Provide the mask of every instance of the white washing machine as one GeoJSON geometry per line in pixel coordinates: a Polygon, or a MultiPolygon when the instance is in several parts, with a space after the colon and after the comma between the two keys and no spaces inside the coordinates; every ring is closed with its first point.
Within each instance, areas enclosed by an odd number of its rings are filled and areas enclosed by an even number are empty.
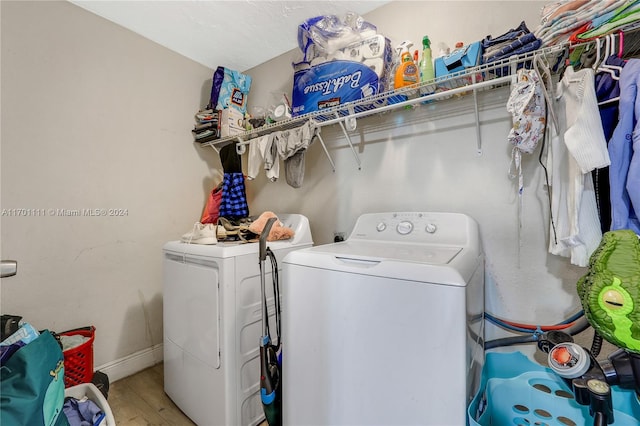
{"type": "Polygon", "coordinates": [[[483,341],[484,285],[484,263],[477,223],[465,214],[407,212],[367,214],[360,216],[350,236],[342,242],[313,247],[290,253],[283,261],[283,341],[282,370],[283,420],[285,425],[404,425],[462,426],[467,422],[466,407],[478,388],[484,359],[483,341]]]}
{"type": "MultiPolygon", "coordinates": [[[[262,333],[259,259],[258,254],[259,244],[219,243],[215,245],[197,245],[173,241],[163,247],[164,291],[163,300],[164,354],[164,390],[182,411],[199,426],[224,425],[255,425],[265,419],[259,393],[259,343],[262,333]]],[[[279,214],[278,217],[285,226],[295,231],[293,239],[266,243],[276,256],[280,270],[282,259],[293,250],[313,246],[308,218],[297,214],[279,214]]],[[[269,311],[273,318],[274,306],[271,265],[267,264],[265,269],[269,311]]]]}

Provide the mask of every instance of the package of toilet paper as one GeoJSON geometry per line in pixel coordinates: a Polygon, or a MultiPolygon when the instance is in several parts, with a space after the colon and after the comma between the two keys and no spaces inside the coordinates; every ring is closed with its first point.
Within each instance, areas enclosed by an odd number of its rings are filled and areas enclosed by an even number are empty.
{"type": "Polygon", "coordinates": [[[386,91],[387,81],[390,76],[392,64],[392,49],[389,40],[381,35],[373,35],[352,43],[331,53],[325,52],[319,49],[313,58],[294,64],[294,75],[292,99],[292,115],[297,116],[325,109],[349,102],[359,100],[386,91]]]}
{"type": "Polygon", "coordinates": [[[331,54],[351,44],[377,34],[377,28],[370,23],[364,20],[361,16],[354,12],[347,12],[343,18],[333,15],[325,15],[313,17],[300,24],[298,28],[298,45],[303,55],[305,61],[310,62],[317,54],[331,54]]]}

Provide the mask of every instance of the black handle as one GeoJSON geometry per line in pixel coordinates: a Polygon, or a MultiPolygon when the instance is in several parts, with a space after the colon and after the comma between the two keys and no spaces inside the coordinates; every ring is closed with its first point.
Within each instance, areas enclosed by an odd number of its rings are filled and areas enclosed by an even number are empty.
{"type": "Polygon", "coordinates": [[[96,327],[92,326],[84,326],[86,327],[81,327],[64,331],[65,332],[56,333],[60,335],[76,332],[79,331],[94,331],[96,327]]]}
{"type": "Polygon", "coordinates": [[[267,238],[271,229],[273,225],[277,219],[276,217],[270,217],[267,221],[260,236],[259,241],[259,259],[262,263],[262,261],[266,260],[266,244],[267,238]]]}

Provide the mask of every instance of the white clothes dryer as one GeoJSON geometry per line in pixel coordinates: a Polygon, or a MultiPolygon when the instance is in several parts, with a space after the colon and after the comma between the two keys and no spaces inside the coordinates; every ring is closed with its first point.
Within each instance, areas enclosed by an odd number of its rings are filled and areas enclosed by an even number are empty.
{"type": "Polygon", "coordinates": [[[484,260],[477,223],[466,215],[454,213],[404,212],[361,215],[346,241],[299,250],[288,254],[283,261],[283,312],[282,329],[283,343],[282,370],[283,420],[285,425],[405,425],[461,426],[467,423],[467,406],[478,388],[484,359],[484,260]]]}
{"type": "MultiPolygon", "coordinates": [[[[164,340],[164,390],[180,409],[197,424],[202,426],[223,425],[256,425],[264,419],[259,386],[259,344],[262,333],[261,321],[260,269],[257,243],[238,244],[221,242],[215,245],[197,245],[173,241],[165,244],[163,250],[164,290],[163,300],[164,340]]],[[[266,243],[276,257],[281,270],[281,260],[293,250],[313,246],[308,218],[298,214],[277,214],[280,221],[296,233],[292,239],[266,243]]],[[[269,312],[272,317],[275,311],[271,278],[271,265],[266,268],[266,277],[269,312]]]]}

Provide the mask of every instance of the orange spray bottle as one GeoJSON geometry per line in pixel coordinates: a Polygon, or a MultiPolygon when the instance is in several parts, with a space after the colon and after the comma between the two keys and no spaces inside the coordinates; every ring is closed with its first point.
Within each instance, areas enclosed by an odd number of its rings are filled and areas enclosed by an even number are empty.
{"type": "Polygon", "coordinates": [[[394,89],[398,89],[407,86],[416,84],[420,82],[418,67],[414,61],[409,49],[413,44],[409,41],[404,41],[397,48],[400,58],[400,63],[399,63],[395,73],[394,84],[394,89]]]}

